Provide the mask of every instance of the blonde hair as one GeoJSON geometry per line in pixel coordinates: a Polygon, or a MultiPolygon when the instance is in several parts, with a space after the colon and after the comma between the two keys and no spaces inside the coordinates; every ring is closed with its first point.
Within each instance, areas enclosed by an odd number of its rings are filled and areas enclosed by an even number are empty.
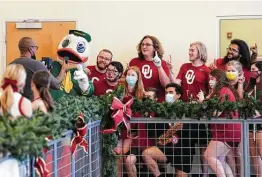
{"type": "MultiPolygon", "coordinates": [[[[3,75],[2,81],[2,85],[5,83],[5,79],[16,81],[16,87],[18,88],[18,92],[22,89],[25,84],[26,76],[26,72],[23,66],[19,64],[11,64],[9,65],[8,65],[3,75]]],[[[5,89],[4,87],[0,98],[0,105],[2,109],[3,113],[6,113],[11,107],[13,103],[13,96],[14,92],[13,88],[11,84],[8,84],[5,89]]]]}
{"type": "Polygon", "coordinates": [[[198,50],[199,58],[200,58],[202,62],[206,63],[208,58],[207,57],[207,50],[205,45],[201,42],[197,41],[198,42],[194,42],[190,44],[190,48],[192,46],[196,46],[197,50],[198,50]]]}
{"type": "Polygon", "coordinates": [[[227,66],[234,66],[238,72],[239,75],[242,75],[243,74],[243,70],[242,65],[239,61],[235,60],[233,60],[229,61],[226,65],[227,66]]]}
{"type": "MultiPolygon", "coordinates": [[[[138,67],[134,66],[132,66],[128,68],[126,72],[126,74],[127,76],[127,72],[130,70],[132,70],[136,72],[138,77],[138,79],[135,86],[135,96],[138,100],[142,100],[143,96],[144,90],[142,79],[142,76],[140,71],[138,67]]],[[[124,85],[125,91],[125,95],[129,94],[128,93],[128,85],[125,79],[124,85]]]]}

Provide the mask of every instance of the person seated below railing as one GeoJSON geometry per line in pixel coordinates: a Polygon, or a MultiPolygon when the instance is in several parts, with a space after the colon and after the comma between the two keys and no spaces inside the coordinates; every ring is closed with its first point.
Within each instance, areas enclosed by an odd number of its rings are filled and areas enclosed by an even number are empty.
{"type": "MultiPolygon", "coordinates": [[[[125,97],[132,96],[139,100],[142,100],[143,96],[144,89],[142,79],[141,73],[137,67],[129,67],[127,70],[125,78],[124,87],[125,97]]],[[[127,132],[127,129],[123,129],[122,132],[121,137],[117,145],[118,146],[114,148],[114,152],[119,155],[121,155],[122,156],[117,159],[117,176],[120,177],[122,176],[122,163],[123,159],[122,155],[126,155],[129,151],[131,154],[130,149],[133,139],[133,138],[137,136],[136,132],[127,132]]],[[[127,172],[128,170],[130,174],[137,173],[132,168],[127,168],[127,172]]],[[[134,128],[135,124],[133,124],[132,126],[131,124],[131,129],[134,128]]]]}
{"type": "MultiPolygon", "coordinates": [[[[230,166],[225,161],[225,168],[223,166],[220,159],[225,158],[231,149],[238,147],[241,140],[241,124],[227,123],[229,124],[211,124],[211,129],[212,139],[207,148],[203,156],[207,159],[209,165],[215,173],[216,173],[217,177],[229,177],[229,176],[233,177],[235,176],[230,166]]],[[[206,97],[211,98],[216,95],[220,98],[221,102],[224,102],[227,95],[228,101],[233,102],[237,101],[239,97],[238,93],[229,82],[224,71],[222,70],[212,70],[209,77],[209,83],[211,90],[210,94],[206,97]]],[[[237,111],[233,111],[229,114],[234,118],[238,118],[239,116],[237,111]]],[[[226,112],[219,112],[217,116],[220,117],[226,117],[226,112]]]]}
{"type": "MultiPolygon", "coordinates": [[[[183,176],[183,177],[187,176],[191,170],[191,166],[194,153],[195,155],[195,146],[197,134],[197,130],[192,129],[190,124],[174,123],[176,124],[149,123],[147,129],[148,127],[148,134],[151,137],[160,137],[156,140],[157,142],[157,146],[150,147],[144,150],[142,154],[143,159],[150,171],[156,177],[165,176],[165,174],[161,174],[158,166],[157,162],[167,163],[171,162],[171,166],[175,167],[176,171],[176,176],[179,177],[183,176]]],[[[165,99],[167,103],[171,104],[179,101],[182,93],[182,89],[179,85],[174,83],[166,84],[166,94],[165,99]]]]}
{"type": "MultiPolygon", "coordinates": [[[[126,169],[128,177],[136,177],[137,175],[137,170],[136,165],[140,165],[141,168],[143,163],[139,163],[143,160],[142,159],[138,157],[141,157],[141,153],[147,148],[151,146],[153,146],[154,140],[148,138],[148,133],[146,129],[146,124],[144,123],[135,123],[133,124],[132,125],[133,129],[131,129],[131,133],[132,132],[134,131],[136,136],[132,141],[129,153],[126,158],[124,162],[126,169]]],[[[158,97],[158,90],[150,87],[145,90],[143,99],[146,98],[153,99],[151,100],[157,101],[158,97]]],[[[138,117],[142,117],[144,116],[139,113],[135,113],[134,117],[132,118],[138,117]]],[[[151,119],[154,115],[154,113],[148,113],[147,112],[146,117],[151,117],[151,119]]]]}
{"type": "MultiPolygon", "coordinates": [[[[252,165],[255,170],[255,173],[257,177],[261,177],[262,173],[262,124],[258,123],[259,124],[249,124],[249,146],[250,154],[252,165]]],[[[248,93],[253,96],[257,99],[261,101],[262,101],[262,93],[260,96],[259,94],[262,90],[262,61],[258,61],[251,64],[251,76],[249,88],[248,93]]],[[[256,115],[252,118],[262,118],[260,113],[256,110],[256,115]]]]}

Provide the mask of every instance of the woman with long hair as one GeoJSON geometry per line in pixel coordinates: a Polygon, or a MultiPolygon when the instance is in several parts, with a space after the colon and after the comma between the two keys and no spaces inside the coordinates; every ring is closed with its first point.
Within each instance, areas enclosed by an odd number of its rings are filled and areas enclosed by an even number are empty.
{"type": "Polygon", "coordinates": [[[164,87],[165,89],[166,84],[170,83],[169,73],[169,69],[167,65],[166,61],[163,60],[163,56],[164,52],[161,42],[154,36],[150,35],[145,35],[140,41],[137,46],[138,57],[133,59],[129,62],[129,66],[137,66],[141,72],[143,84],[144,84],[144,88],[146,89],[150,87],[155,88],[159,91],[159,97],[158,101],[160,102],[164,101],[165,97],[165,92],[164,87]]]}
{"type": "MultiPolygon", "coordinates": [[[[207,159],[209,165],[214,171],[218,177],[234,177],[232,170],[229,165],[225,161],[225,170],[219,158],[225,158],[229,152],[233,148],[238,147],[241,140],[241,124],[233,124],[227,123],[229,124],[211,124],[210,126],[212,137],[212,139],[209,144],[203,156],[207,159]]],[[[229,83],[225,73],[223,70],[212,70],[209,77],[209,83],[211,90],[209,98],[212,98],[215,94],[219,97],[222,104],[224,101],[226,96],[228,97],[228,101],[234,102],[238,100],[238,93],[229,83]]],[[[233,111],[229,114],[234,118],[238,118],[238,111],[233,111]]],[[[226,116],[225,112],[219,112],[217,117],[224,117],[226,116]]]]}
{"type": "Polygon", "coordinates": [[[226,76],[229,81],[230,85],[231,85],[237,90],[239,97],[240,101],[244,96],[244,92],[246,84],[245,86],[244,82],[245,83],[244,71],[243,73],[242,65],[239,61],[235,60],[232,60],[227,63],[225,67],[226,76]]]}
{"type": "Polygon", "coordinates": [[[51,80],[50,73],[46,71],[39,71],[33,74],[31,85],[32,91],[33,91],[34,99],[32,103],[33,110],[35,110],[39,109],[45,113],[50,112],[48,111],[53,111],[54,107],[54,105],[53,100],[49,92],[49,88],[51,80]]]}
{"type": "Polygon", "coordinates": [[[25,70],[23,66],[19,64],[11,64],[9,65],[8,65],[3,75],[2,81],[1,84],[2,91],[0,93],[0,114],[4,115],[9,114],[11,119],[16,119],[16,118],[21,116],[30,117],[32,116],[32,110],[31,101],[21,95],[20,93],[23,89],[25,85],[26,75],[26,74],[25,70]]]}
{"type": "MultiPolygon", "coordinates": [[[[262,153],[262,124],[250,124],[249,131],[249,143],[250,153],[252,165],[255,170],[256,174],[257,177],[261,177],[262,173],[262,159],[261,161],[262,153]]],[[[262,61],[258,61],[251,64],[251,77],[249,87],[249,93],[251,94],[261,101],[262,101],[262,95],[257,94],[262,91],[262,61]]],[[[261,114],[260,113],[256,111],[256,116],[255,114],[254,118],[261,118],[261,114]]]]}
{"type": "MultiPolygon", "coordinates": [[[[124,88],[124,95],[127,97],[132,95],[135,99],[142,100],[143,96],[144,90],[141,73],[138,67],[134,66],[130,66],[132,67],[128,67],[125,75],[124,88]]],[[[117,146],[114,150],[116,154],[123,155],[127,154],[130,150],[133,143],[133,138],[137,136],[138,132],[137,131],[133,131],[133,129],[137,129],[138,125],[136,124],[132,124],[131,127],[132,133],[127,132],[127,130],[123,128],[122,132],[121,137],[117,146]]],[[[133,165],[136,161],[131,160],[133,153],[132,155],[130,151],[130,155],[125,159],[126,172],[127,170],[129,177],[133,176],[133,174],[136,174],[136,169],[133,168],[133,165]]],[[[122,176],[122,168],[121,163],[123,159],[121,156],[117,161],[118,172],[118,176],[122,176]]],[[[136,116],[133,113],[132,117],[136,116]]]]}
{"type": "MultiPolygon", "coordinates": [[[[240,61],[234,60],[227,62],[227,63],[225,67],[226,76],[229,81],[230,85],[237,90],[239,100],[243,99],[244,95],[244,93],[247,89],[248,84],[247,85],[246,80],[244,73],[243,67],[240,61]]],[[[232,148],[228,154],[226,159],[233,172],[234,176],[241,176],[241,157],[240,159],[241,153],[241,146],[233,148],[232,148]]],[[[249,80],[247,81],[248,82],[249,82],[249,80]]]]}
{"type": "Polygon", "coordinates": [[[132,66],[128,68],[126,73],[124,85],[125,90],[125,95],[128,96],[130,95],[135,97],[136,99],[141,100],[142,100],[143,96],[144,90],[142,79],[141,73],[138,67],[134,66],[132,66]]]}

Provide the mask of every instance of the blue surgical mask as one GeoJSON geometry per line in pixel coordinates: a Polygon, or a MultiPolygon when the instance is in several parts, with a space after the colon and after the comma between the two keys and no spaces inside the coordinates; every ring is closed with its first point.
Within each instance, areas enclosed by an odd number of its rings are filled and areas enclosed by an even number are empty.
{"type": "Polygon", "coordinates": [[[126,76],[126,81],[129,86],[135,86],[135,85],[137,81],[137,77],[135,76],[126,76]]]}
{"type": "Polygon", "coordinates": [[[165,101],[169,103],[171,103],[175,102],[175,99],[173,94],[167,93],[165,96],[165,101]]]}

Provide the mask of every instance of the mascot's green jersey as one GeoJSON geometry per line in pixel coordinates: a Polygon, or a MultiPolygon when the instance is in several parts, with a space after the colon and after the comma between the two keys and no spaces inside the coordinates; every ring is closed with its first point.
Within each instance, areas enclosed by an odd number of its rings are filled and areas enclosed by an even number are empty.
{"type": "Polygon", "coordinates": [[[56,101],[64,95],[66,94],[75,95],[84,95],[88,96],[93,93],[94,89],[92,82],[88,80],[87,75],[82,68],[86,68],[89,60],[90,51],[90,47],[89,43],[91,40],[91,36],[84,32],[76,30],[70,30],[68,35],[63,38],[58,47],[57,55],[58,53],[57,61],[53,61],[53,67],[50,72],[56,77],[59,75],[62,68],[62,64],[65,59],[68,64],[72,69],[66,71],[66,73],[61,84],[60,90],[49,90],[54,100],[56,101]]]}

